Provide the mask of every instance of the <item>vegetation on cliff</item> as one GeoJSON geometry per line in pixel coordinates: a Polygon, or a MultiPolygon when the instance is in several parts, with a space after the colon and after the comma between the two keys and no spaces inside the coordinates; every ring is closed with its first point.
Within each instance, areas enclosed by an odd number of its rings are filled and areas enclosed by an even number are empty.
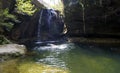
{"type": "Polygon", "coordinates": [[[33,15],[36,10],[37,10],[33,4],[31,4],[31,0],[16,0],[16,9],[18,13],[26,14],[31,16],[32,15],[33,15]]]}
{"type": "Polygon", "coordinates": [[[14,24],[13,22],[17,22],[18,21],[16,16],[14,15],[9,13],[9,9],[8,8],[4,9],[2,8],[2,4],[0,1],[0,44],[4,44],[9,43],[11,42],[5,37],[8,33],[8,31],[9,33],[12,28],[14,24]]]}
{"type": "Polygon", "coordinates": [[[9,11],[9,9],[0,9],[0,31],[1,33],[5,31],[4,30],[3,28],[7,28],[5,29],[9,31],[12,27],[13,25],[13,23],[8,21],[8,20],[17,21],[17,19],[15,15],[11,14],[7,11],[9,11]]]}
{"type": "Polygon", "coordinates": [[[21,20],[18,18],[22,18],[22,16],[27,15],[28,16],[32,16],[37,9],[35,7],[31,2],[31,0],[17,0],[14,2],[11,0],[9,0],[9,5],[7,1],[1,0],[0,1],[0,44],[2,44],[9,43],[7,39],[6,37],[10,36],[8,35],[11,30],[15,24],[19,23],[21,20]],[[6,2],[7,5],[6,6],[4,5],[6,2]],[[13,5],[13,9],[12,7],[13,5]],[[5,41],[7,40],[7,42],[5,41]]]}

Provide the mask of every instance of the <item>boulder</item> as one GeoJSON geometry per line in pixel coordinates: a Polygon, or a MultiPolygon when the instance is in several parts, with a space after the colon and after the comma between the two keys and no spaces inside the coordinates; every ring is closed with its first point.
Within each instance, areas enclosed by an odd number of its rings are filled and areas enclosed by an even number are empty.
{"type": "Polygon", "coordinates": [[[6,55],[13,55],[17,56],[20,55],[24,55],[26,51],[26,47],[24,45],[12,44],[7,44],[3,45],[0,45],[0,55],[3,55],[1,56],[6,55]]]}

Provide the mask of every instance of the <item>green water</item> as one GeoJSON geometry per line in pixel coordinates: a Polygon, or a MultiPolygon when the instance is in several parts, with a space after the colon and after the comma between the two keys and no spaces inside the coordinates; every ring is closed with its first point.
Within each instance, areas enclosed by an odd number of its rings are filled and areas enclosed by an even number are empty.
{"type": "Polygon", "coordinates": [[[120,73],[120,56],[116,54],[114,54],[108,51],[102,50],[100,50],[104,48],[101,48],[92,46],[88,46],[77,44],[78,45],[71,43],[67,43],[69,44],[55,45],[48,46],[36,47],[34,48],[37,52],[34,54],[17,59],[15,59],[1,63],[0,68],[0,73],[120,73]],[[11,66],[10,68],[8,67],[11,66]],[[8,69],[7,71],[5,70],[8,69]]]}

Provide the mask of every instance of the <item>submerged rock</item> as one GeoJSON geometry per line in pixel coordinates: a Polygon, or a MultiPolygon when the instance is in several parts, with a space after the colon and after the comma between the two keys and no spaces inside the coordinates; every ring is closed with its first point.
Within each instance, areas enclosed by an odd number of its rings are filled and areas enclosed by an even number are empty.
{"type": "Polygon", "coordinates": [[[34,63],[24,63],[26,64],[22,63],[24,64],[20,64],[19,68],[18,68],[20,72],[21,73],[69,73],[69,71],[67,70],[55,67],[52,67],[47,65],[34,63]]]}
{"type": "Polygon", "coordinates": [[[17,59],[13,59],[15,60],[11,60],[1,63],[0,64],[0,73],[69,73],[69,70],[68,69],[64,69],[56,67],[49,66],[45,64],[40,64],[29,61],[25,61],[23,64],[23,62],[19,62],[19,60],[17,59]]]}
{"type": "Polygon", "coordinates": [[[24,55],[26,51],[26,47],[24,45],[12,44],[7,44],[3,45],[0,45],[0,55],[4,55],[2,56],[7,55],[13,55],[17,56],[20,55],[24,55]]]}
{"type": "Polygon", "coordinates": [[[19,73],[19,72],[17,68],[18,66],[18,62],[17,64],[18,60],[19,59],[12,59],[14,60],[10,60],[5,62],[0,62],[0,73],[19,73]]]}

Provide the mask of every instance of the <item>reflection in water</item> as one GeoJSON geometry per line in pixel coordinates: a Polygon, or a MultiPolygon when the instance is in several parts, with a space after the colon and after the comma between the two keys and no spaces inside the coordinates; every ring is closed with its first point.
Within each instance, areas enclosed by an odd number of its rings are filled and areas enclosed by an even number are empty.
{"type": "Polygon", "coordinates": [[[78,45],[70,43],[66,43],[66,44],[57,45],[53,44],[49,44],[45,46],[36,46],[34,49],[36,54],[34,55],[28,56],[21,58],[16,61],[7,61],[3,63],[0,63],[0,73],[2,72],[5,73],[119,73],[120,71],[120,55],[117,55],[112,53],[108,51],[104,51],[100,49],[104,49],[106,48],[102,48],[93,46],[81,45],[80,44],[78,45]],[[8,68],[9,67],[11,68],[8,68]]]}
{"type": "Polygon", "coordinates": [[[50,66],[59,67],[66,68],[66,63],[62,60],[58,59],[60,58],[50,57],[48,55],[48,57],[38,60],[38,62],[50,65],[50,66]]]}
{"type": "Polygon", "coordinates": [[[37,46],[33,49],[39,51],[45,50],[54,51],[60,50],[59,51],[67,50],[68,48],[68,44],[61,44],[61,45],[49,44],[49,43],[45,46],[37,46]]]}
{"type": "Polygon", "coordinates": [[[67,68],[66,64],[68,63],[63,62],[65,61],[61,59],[60,56],[62,54],[66,53],[71,49],[67,47],[71,47],[69,46],[73,44],[68,44],[70,45],[66,44],[62,44],[58,45],[53,44],[49,44],[46,46],[35,47],[34,50],[41,51],[42,51],[42,52],[45,56],[42,58],[37,60],[37,63],[41,63],[46,64],[50,66],[57,67],[65,69],[67,69],[67,68]],[[45,53],[50,53],[46,55],[45,54],[45,53]]]}

